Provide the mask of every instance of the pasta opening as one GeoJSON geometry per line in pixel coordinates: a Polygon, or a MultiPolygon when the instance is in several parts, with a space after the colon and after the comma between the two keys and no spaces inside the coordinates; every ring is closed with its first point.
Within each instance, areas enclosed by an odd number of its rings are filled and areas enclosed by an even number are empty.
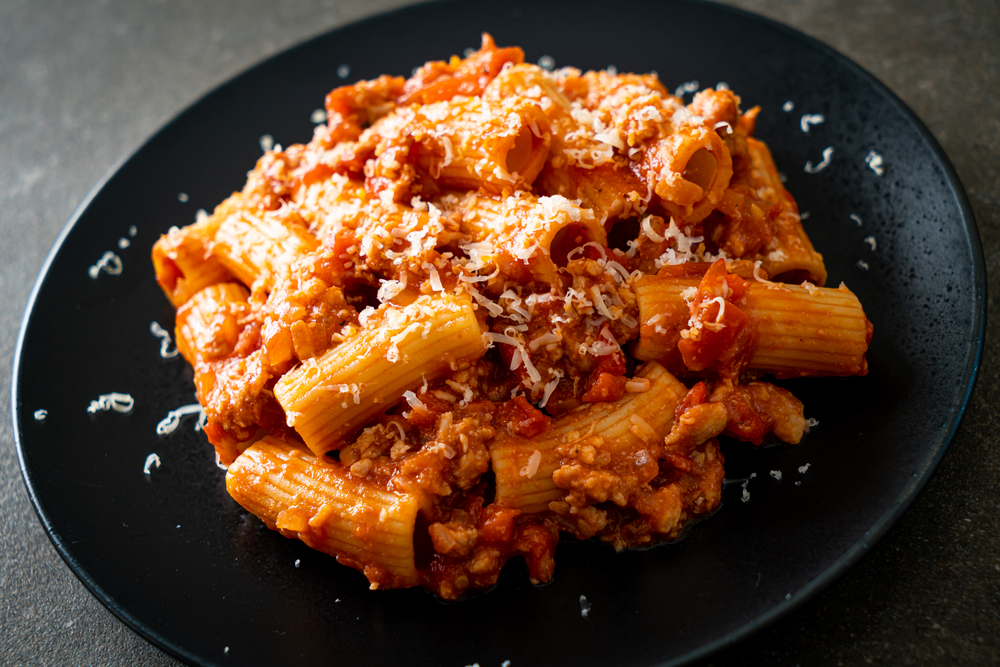
{"type": "Polygon", "coordinates": [[[505,161],[507,172],[511,174],[516,173],[523,175],[532,157],[533,149],[533,134],[529,126],[525,125],[520,130],[516,137],[513,145],[506,154],[505,161]]]}
{"type": "Polygon", "coordinates": [[[176,290],[179,281],[185,278],[184,272],[180,268],[172,259],[164,254],[158,254],[154,253],[154,262],[157,272],[157,280],[162,289],[170,295],[176,290]]]}
{"type": "Polygon", "coordinates": [[[553,238],[550,247],[550,259],[559,267],[565,267],[568,262],[568,256],[571,251],[586,243],[594,240],[588,229],[580,225],[570,224],[559,230],[553,238]]]}
{"type": "Polygon", "coordinates": [[[692,155],[687,164],[683,173],[683,178],[688,181],[697,185],[704,190],[708,190],[715,178],[718,168],[718,162],[711,152],[705,149],[699,149],[692,155]]]}
{"type": "Polygon", "coordinates": [[[422,511],[417,513],[413,533],[413,543],[414,565],[419,570],[423,569],[429,566],[433,557],[435,552],[429,532],[430,522],[422,511]]]}

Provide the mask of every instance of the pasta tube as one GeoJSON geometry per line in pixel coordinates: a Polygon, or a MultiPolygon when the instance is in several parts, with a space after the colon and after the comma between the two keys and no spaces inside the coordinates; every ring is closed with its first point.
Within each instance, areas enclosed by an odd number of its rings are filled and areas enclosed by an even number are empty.
{"type": "Polygon", "coordinates": [[[218,227],[219,219],[215,216],[206,218],[184,228],[172,228],[156,242],[151,253],[157,281],[174,308],[178,308],[199,291],[208,286],[235,279],[229,270],[215,257],[210,254],[211,245],[218,227]]]}
{"type": "Polygon", "coordinates": [[[274,386],[274,394],[286,414],[288,424],[294,428],[316,455],[342,447],[347,437],[378,415],[403,399],[405,393],[452,370],[458,363],[479,358],[487,349],[482,336],[484,330],[477,319],[470,298],[443,294],[433,298],[425,296],[404,308],[386,304],[369,322],[368,328],[340,345],[286,373],[274,386]]]}
{"type": "MultiPolygon", "coordinates": [[[[834,289],[755,282],[747,290],[742,308],[756,322],[757,342],[747,368],[769,372],[780,378],[829,375],[836,376],[863,375],[867,373],[866,353],[871,335],[871,326],[857,297],[844,286],[834,289]]],[[[648,275],[634,281],[640,317],[640,336],[633,353],[639,360],[662,359],[676,347],[681,331],[687,327],[690,313],[685,294],[692,294],[699,284],[699,278],[672,278],[648,275]]]]}
{"type": "Polygon", "coordinates": [[[617,401],[588,404],[552,422],[549,428],[536,438],[528,439],[500,430],[490,449],[493,468],[496,478],[496,502],[502,506],[519,509],[525,514],[548,511],[548,503],[561,497],[566,492],[557,487],[551,476],[560,464],[559,445],[596,435],[604,441],[600,449],[613,452],[634,450],[640,443],[660,441],[669,433],[674,417],[674,409],[687,393],[687,388],[658,363],[650,362],[642,367],[636,377],[649,383],[648,389],[641,393],[629,393],[617,401]]]}
{"type": "Polygon", "coordinates": [[[420,575],[415,564],[414,534],[419,513],[431,511],[430,501],[423,493],[395,493],[378,484],[354,477],[339,463],[312,454],[303,447],[287,443],[273,436],[266,436],[243,452],[229,468],[226,477],[227,491],[239,504],[259,518],[271,529],[279,531],[286,537],[299,539],[310,547],[334,556],[342,563],[363,571],[375,589],[381,586],[389,588],[412,586],[420,583],[420,575]]]}
{"type": "Polygon", "coordinates": [[[803,228],[797,205],[782,183],[772,156],[766,145],[760,141],[748,136],[747,150],[752,165],[750,173],[751,184],[761,192],[768,201],[780,203],[782,210],[774,222],[774,236],[766,248],[761,252],[762,266],[768,275],[787,282],[799,282],[807,280],[821,286],[825,284],[827,275],[822,255],[816,252],[803,228]]]}

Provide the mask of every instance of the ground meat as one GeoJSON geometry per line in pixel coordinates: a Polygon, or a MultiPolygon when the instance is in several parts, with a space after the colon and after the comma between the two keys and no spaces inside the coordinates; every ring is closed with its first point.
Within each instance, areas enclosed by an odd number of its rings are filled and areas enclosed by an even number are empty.
{"type": "Polygon", "coordinates": [[[494,407],[491,403],[479,402],[451,412],[443,412],[437,419],[436,428],[431,438],[416,451],[401,458],[392,481],[393,486],[402,490],[420,489],[438,495],[447,496],[457,489],[470,489],[488,469],[490,459],[486,444],[495,433],[492,423],[494,407]]]}

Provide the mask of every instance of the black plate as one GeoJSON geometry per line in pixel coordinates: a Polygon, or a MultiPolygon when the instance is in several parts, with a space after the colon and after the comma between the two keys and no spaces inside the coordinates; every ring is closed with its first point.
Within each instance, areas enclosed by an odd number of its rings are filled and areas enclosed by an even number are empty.
{"type": "Polygon", "coordinates": [[[513,7],[509,2],[432,4],[409,8],[343,28],[276,56],[214,91],[171,122],[95,190],[58,241],[35,288],[23,326],[14,376],[13,408],[22,469],[32,500],[57,550],[93,593],[124,622],[162,649],[193,664],[453,665],[678,664],[735,641],[800,604],[843,572],[901,515],[934,468],[957,427],[975,375],[983,340],[985,275],[977,231],[962,188],[938,144],[897,98],[860,68],[816,41],[765,19],[721,6],[685,3],[549,2],[513,7]],[[521,563],[510,563],[495,591],[449,606],[418,590],[370,592],[362,575],[269,530],[229,499],[210,447],[188,418],[175,433],[159,438],[154,428],[170,409],[193,402],[192,375],[181,358],[161,359],[149,323],[171,327],[173,313],[155,283],[148,252],[161,232],[193,221],[196,208],[211,208],[240,185],[259,154],[258,138],[267,133],[286,144],[311,138],[310,114],[340,80],[337,66],[350,65],[349,80],[410,72],[414,66],[477,46],[481,29],[491,31],[499,44],[522,44],[530,62],[548,54],[559,65],[657,72],[669,88],[694,79],[707,86],[723,80],[743,96],[744,107],[763,106],[756,135],[768,142],[802,210],[812,213],[805,227],[826,259],[833,285],[843,280],[858,294],[875,325],[868,377],[789,382],[819,424],[799,447],[725,446],[729,478],[748,477],[750,500],[742,503],[740,483],[727,486],[722,509],[678,544],[624,555],[591,543],[560,545],[554,583],[532,588],[521,563]],[[85,411],[91,400],[114,390],[136,397],[131,414],[85,411]],[[125,268],[120,276],[88,277],[88,269],[106,250],[117,250],[125,268]],[[829,145],[835,149],[830,167],[814,175],[802,169],[829,145]],[[827,120],[804,134],[799,119],[803,113],[822,113],[827,120]],[[872,149],[884,156],[885,173],[879,177],[864,160],[872,149]],[[163,465],[144,476],[145,457],[156,451],[163,465]],[[593,605],[588,618],[580,617],[581,594],[593,605]]]}

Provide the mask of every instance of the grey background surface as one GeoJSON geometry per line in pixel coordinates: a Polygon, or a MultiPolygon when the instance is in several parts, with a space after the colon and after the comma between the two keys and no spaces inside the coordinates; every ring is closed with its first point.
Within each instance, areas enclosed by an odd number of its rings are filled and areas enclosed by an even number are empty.
{"type": "MultiPolygon", "coordinates": [[[[195,99],[248,66],[299,41],[355,19],[407,3],[382,0],[103,1],[97,2],[2,0],[0,12],[0,290],[0,388],[0,665],[178,665],[120,623],[80,584],[53,549],[31,507],[18,467],[10,416],[9,385],[16,339],[31,287],[57,235],[88,192],[117,161],[195,99]]],[[[711,658],[705,664],[734,665],[1000,664],[1000,443],[998,436],[1000,369],[995,331],[998,314],[991,298],[986,349],[978,383],[955,439],[929,483],[903,518],[857,566],[815,599],[752,638],[711,658]]],[[[945,148],[969,195],[983,242],[991,294],[1000,294],[1000,7],[994,0],[906,2],[736,0],[730,3],[782,21],[836,48],[881,79],[913,109],[945,148]]]]}

